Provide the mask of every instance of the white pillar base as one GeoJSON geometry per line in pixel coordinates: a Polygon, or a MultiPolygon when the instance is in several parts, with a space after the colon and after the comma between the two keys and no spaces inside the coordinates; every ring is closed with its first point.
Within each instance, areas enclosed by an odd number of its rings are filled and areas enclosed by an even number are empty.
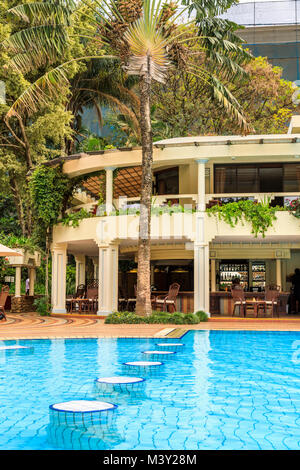
{"type": "Polygon", "coordinates": [[[112,313],[114,312],[110,311],[99,311],[98,309],[97,314],[97,316],[107,316],[111,314],[112,313]]]}
{"type": "Polygon", "coordinates": [[[62,309],[54,308],[52,309],[52,313],[59,313],[63,314],[67,313],[66,309],[62,309]]]}

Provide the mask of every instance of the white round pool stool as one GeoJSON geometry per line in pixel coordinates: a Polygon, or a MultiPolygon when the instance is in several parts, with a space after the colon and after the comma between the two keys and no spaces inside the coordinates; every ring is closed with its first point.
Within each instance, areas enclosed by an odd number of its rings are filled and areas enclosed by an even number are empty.
{"type": "Polygon", "coordinates": [[[117,405],[108,402],[89,400],[75,400],[54,404],[49,406],[50,418],[50,425],[61,425],[73,427],[83,427],[87,428],[92,425],[97,425],[110,426],[114,418],[114,412],[117,408],[117,405]]]}
{"type": "Polygon", "coordinates": [[[117,376],[111,377],[102,377],[95,380],[96,385],[98,389],[105,393],[110,392],[125,392],[129,393],[133,391],[137,391],[143,389],[146,379],[139,377],[117,376]]]}
{"type": "Polygon", "coordinates": [[[165,358],[163,359],[168,359],[175,356],[174,355],[177,353],[175,351],[171,351],[153,350],[149,350],[145,351],[142,351],[142,355],[143,354],[149,357],[150,356],[155,359],[160,359],[165,358]]]}
{"type": "Polygon", "coordinates": [[[147,373],[153,375],[151,374],[156,374],[160,368],[163,364],[162,362],[158,361],[129,361],[131,362],[126,362],[122,365],[126,368],[127,372],[129,369],[130,373],[139,373],[143,372],[143,374],[147,373]]]}

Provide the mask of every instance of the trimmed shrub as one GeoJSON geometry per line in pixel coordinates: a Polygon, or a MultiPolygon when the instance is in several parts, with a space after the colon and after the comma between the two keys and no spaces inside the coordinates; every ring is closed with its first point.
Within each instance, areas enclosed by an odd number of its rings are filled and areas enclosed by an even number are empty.
{"type": "Polygon", "coordinates": [[[195,311],[195,316],[197,316],[200,322],[203,322],[208,321],[209,318],[206,312],[202,311],[197,311],[196,313],[195,311]]]}
{"type": "Polygon", "coordinates": [[[148,323],[147,318],[148,317],[143,317],[139,315],[137,315],[133,312],[114,312],[106,317],[105,322],[105,323],[112,324],[120,324],[124,323],[129,324],[133,324],[148,323]]]}
{"type": "Polygon", "coordinates": [[[33,303],[33,304],[36,308],[36,311],[42,316],[49,316],[50,314],[50,305],[48,300],[47,297],[43,296],[45,297],[40,297],[35,299],[33,303]]]}
{"type": "Polygon", "coordinates": [[[199,317],[197,316],[193,313],[186,313],[188,314],[183,314],[185,322],[184,320],[185,325],[186,324],[198,324],[199,322],[199,317]]]}
{"type": "Polygon", "coordinates": [[[128,312],[115,312],[107,316],[104,323],[111,324],[140,324],[144,323],[155,324],[196,324],[200,322],[206,320],[200,320],[199,316],[195,314],[191,313],[186,314],[179,312],[171,313],[158,311],[154,311],[149,317],[137,315],[133,312],[128,312]]]}

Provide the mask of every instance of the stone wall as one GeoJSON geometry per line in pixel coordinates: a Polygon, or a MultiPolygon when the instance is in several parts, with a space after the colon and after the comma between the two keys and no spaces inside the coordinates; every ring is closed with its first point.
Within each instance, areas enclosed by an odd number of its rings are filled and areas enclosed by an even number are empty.
{"type": "Polygon", "coordinates": [[[35,297],[33,296],[27,296],[23,295],[21,297],[17,297],[13,296],[11,299],[11,313],[20,313],[31,312],[35,311],[35,306],[34,308],[33,302],[35,297]]]}

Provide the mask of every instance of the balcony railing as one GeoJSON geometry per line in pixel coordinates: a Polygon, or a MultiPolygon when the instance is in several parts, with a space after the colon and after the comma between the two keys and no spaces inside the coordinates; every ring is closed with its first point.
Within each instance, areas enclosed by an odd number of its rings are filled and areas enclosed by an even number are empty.
{"type": "MultiPolygon", "coordinates": [[[[273,206],[277,205],[281,207],[285,207],[289,205],[291,201],[300,198],[300,192],[256,193],[216,193],[206,194],[205,198],[206,202],[206,207],[210,207],[216,204],[226,204],[226,203],[249,199],[258,202],[265,203],[269,202],[273,206]]],[[[152,198],[152,207],[163,207],[167,205],[173,206],[177,204],[183,208],[195,210],[197,202],[198,194],[170,194],[166,195],[154,195],[152,198]]],[[[131,214],[139,210],[140,197],[121,197],[113,200],[113,208],[112,212],[116,215],[120,210],[124,215],[124,211],[128,210],[131,214]]],[[[69,209],[68,212],[75,212],[84,209],[88,212],[92,213],[96,216],[100,216],[107,215],[105,204],[98,206],[94,201],[93,203],[83,204],[75,206],[69,209]]]]}
{"type": "Polygon", "coordinates": [[[275,193],[264,192],[260,193],[222,193],[206,194],[206,204],[211,206],[212,205],[219,203],[225,204],[229,202],[235,202],[235,201],[248,199],[256,201],[256,202],[265,203],[269,202],[272,205],[277,205],[281,207],[285,207],[289,205],[291,201],[300,198],[300,192],[281,192],[275,193]]]}

